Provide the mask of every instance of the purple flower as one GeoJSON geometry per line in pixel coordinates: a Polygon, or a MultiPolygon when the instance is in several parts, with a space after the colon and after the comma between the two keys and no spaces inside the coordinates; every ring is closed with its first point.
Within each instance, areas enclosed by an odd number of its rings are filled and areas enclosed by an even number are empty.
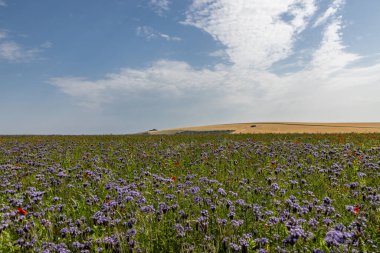
{"type": "Polygon", "coordinates": [[[126,232],[127,238],[130,238],[136,235],[136,230],[134,229],[131,229],[127,230],[127,234],[126,232]]]}
{"type": "Polygon", "coordinates": [[[242,206],[246,205],[245,204],[245,201],[243,199],[239,199],[235,201],[236,204],[242,206]]]}
{"type": "Polygon", "coordinates": [[[203,201],[203,198],[199,196],[194,196],[194,202],[197,204],[203,201]]]}
{"type": "Polygon", "coordinates": [[[177,236],[182,237],[186,236],[185,235],[185,231],[184,227],[180,224],[177,223],[175,226],[175,231],[176,229],[177,236]]]}
{"type": "Polygon", "coordinates": [[[208,211],[206,210],[202,210],[201,213],[201,215],[205,217],[209,217],[208,211]]]}
{"type": "Polygon", "coordinates": [[[78,242],[73,242],[72,245],[73,248],[76,249],[82,249],[86,246],[85,245],[78,242]]]}
{"type": "Polygon", "coordinates": [[[239,226],[243,225],[244,221],[242,220],[232,220],[231,223],[232,225],[235,229],[241,227],[239,226]]]}
{"type": "Polygon", "coordinates": [[[335,229],[334,230],[330,230],[326,235],[324,240],[328,246],[334,245],[337,246],[344,243],[348,242],[348,239],[352,236],[350,233],[346,233],[335,229]]]}
{"type": "Polygon", "coordinates": [[[329,197],[325,197],[323,200],[324,205],[328,206],[329,205],[333,202],[332,201],[329,197]]]}
{"type": "Polygon", "coordinates": [[[169,208],[166,203],[162,202],[160,202],[158,208],[159,212],[162,213],[166,213],[169,209],[169,208]]]}
{"type": "Polygon", "coordinates": [[[155,208],[151,205],[147,205],[149,206],[144,206],[140,208],[141,212],[147,213],[154,212],[155,210],[155,208]]]}
{"type": "Polygon", "coordinates": [[[174,195],[168,194],[170,195],[166,195],[165,198],[168,199],[173,199],[176,197],[174,195]]]}
{"type": "Polygon", "coordinates": [[[237,197],[238,195],[238,194],[232,191],[229,191],[229,192],[233,197],[237,197]]]}
{"type": "Polygon", "coordinates": [[[104,213],[100,211],[96,212],[92,217],[92,220],[93,218],[95,224],[99,225],[108,224],[110,221],[111,220],[107,217],[106,217],[104,213]]]}
{"type": "Polygon", "coordinates": [[[315,218],[311,218],[309,221],[309,225],[312,227],[316,227],[319,223],[315,218]]]}
{"type": "Polygon", "coordinates": [[[276,183],[272,183],[270,187],[272,189],[270,190],[276,191],[280,190],[280,188],[278,184],[276,183]]]}
{"type": "Polygon", "coordinates": [[[254,241],[254,242],[263,246],[264,245],[268,244],[269,242],[270,241],[266,238],[256,238],[254,241]]]}
{"type": "Polygon", "coordinates": [[[239,240],[239,244],[244,248],[245,247],[246,249],[249,245],[248,241],[244,238],[240,238],[239,240]]]}
{"type": "Polygon", "coordinates": [[[118,246],[119,244],[119,242],[116,236],[107,236],[102,239],[104,240],[102,240],[104,244],[109,246],[113,248],[114,247],[118,246]]]}
{"type": "Polygon", "coordinates": [[[221,195],[224,196],[228,195],[227,194],[225,190],[221,188],[218,188],[217,192],[221,195]]]}
{"type": "Polygon", "coordinates": [[[237,252],[241,251],[242,247],[239,245],[231,242],[229,245],[229,246],[233,251],[237,252]]]}
{"type": "Polygon", "coordinates": [[[269,218],[268,224],[270,225],[274,225],[278,223],[279,222],[279,218],[272,216],[269,218]]]}
{"type": "Polygon", "coordinates": [[[220,225],[226,226],[227,225],[227,221],[228,220],[224,219],[217,218],[217,223],[220,225]]]}
{"type": "Polygon", "coordinates": [[[137,223],[137,220],[134,218],[132,218],[128,220],[127,225],[130,229],[131,228],[137,223]]]}
{"type": "Polygon", "coordinates": [[[288,244],[293,245],[297,242],[298,239],[302,237],[305,238],[306,236],[305,232],[304,231],[301,227],[297,226],[293,228],[291,228],[289,232],[290,232],[288,237],[284,240],[283,241],[284,244],[288,244]]]}
{"type": "Polygon", "coordinates": [[[189,189],[190,193],[195,194],[199,192],[200,190],[200,188],[196,186],[195,186],[193,187],[192,187],[189,189]]]}

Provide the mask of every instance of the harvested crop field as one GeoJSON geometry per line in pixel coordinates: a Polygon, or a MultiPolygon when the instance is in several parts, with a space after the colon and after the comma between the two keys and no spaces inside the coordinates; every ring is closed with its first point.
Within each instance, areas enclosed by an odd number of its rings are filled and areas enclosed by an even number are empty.
{"type": "Polygon", "coordinates": [[[189,127],[169,129],[154,131],[148,131],[149,134],[174,134],[186,132],[194,132],[199,131],[199,132],[222,131],[229,131],[234,134],[274,133],[380,133],[380,123],[310,123],[288,122],[267,123],[247,123],[227,124],[203,126],[189,127]]]}

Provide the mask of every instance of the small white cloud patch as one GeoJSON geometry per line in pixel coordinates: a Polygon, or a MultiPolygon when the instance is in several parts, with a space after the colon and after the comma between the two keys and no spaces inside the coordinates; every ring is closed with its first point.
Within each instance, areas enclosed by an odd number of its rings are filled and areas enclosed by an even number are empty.
{"type": "Polygon", "coordinates": [[[151,27],[147,26],[140,26],[136,28],[136,33],[138,36],[146,38],[147,40],[158,39],[163,39],[169,41],[181,41],[181,38],[180,38],[176,36],[171,36],[157,31],[151,27]]]}
{"type": "Polygon", "coordinates": [[[24,49],[17,43],[13,41],[3,41],[5,42],[0,42],[0,60],[3,59],[12,62],[28,62],[34,60],[40,51],[40,49],[24,49]]]}
{"type": "Polygon", "coordinates": [[[149,4],[152,8],[158,15],[162,15],[166,12],[169,11],[170,7],[170,1],[168,0],[150,0],[149,4]]]}

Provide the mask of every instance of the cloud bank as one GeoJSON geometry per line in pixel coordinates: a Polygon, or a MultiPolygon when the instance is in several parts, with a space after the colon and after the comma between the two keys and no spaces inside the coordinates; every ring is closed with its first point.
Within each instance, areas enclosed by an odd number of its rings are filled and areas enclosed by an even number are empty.
{"type": "MultiPolygon", "coordinates": [[[[194,0],[187,12],[182,24],[199,28],[224,45],[225,49],[217,55],[226,55],[230,64],[220,64],[207,68],[196,68],[183,61],[161,60],[141,69],[125,68],[116,73],[110,73],[102,79],[97,80],[75,77],[56,77],[48,81],[64,93],[77,99],[81,105],[92,108],[101,108],[119,101],[133,101],[133,106],[145,108],[147,101],[154,101],[153,114],[159,117],[163,115],[162,111],[175,109],[183,113],[184,117],[199,115],[209,116],[212,121],[226,122],[235,121],[283,120],[336,121],[357,121],[380,120],[376,108],[380,108],[379,92],[380,64],[363,67],[354,64],[363,57],[347,51],[342,38],[343,27],[342,17],[338,15],[345,3],[341,0],[333,1],[323,14],[315,18],[318,7],[316,0],[275,0],[271,1],[251,0],[194,0]],[[312,52],[310,61],[306,62],[302,69],[281,75],[269,70],[274,63],[287,59],[294,54],[295,45],[303,31],[323,26],[323,32],[319,46],[312,52]]],[[[164,120],[171,116],[165,114],[164,120]]]]}

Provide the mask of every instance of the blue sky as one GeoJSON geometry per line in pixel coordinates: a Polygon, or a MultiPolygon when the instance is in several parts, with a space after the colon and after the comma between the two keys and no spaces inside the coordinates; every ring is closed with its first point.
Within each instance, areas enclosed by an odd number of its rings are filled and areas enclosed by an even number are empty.
{"type": "Polygon", "coordinates": [[[265,1],[257,0],[188,0],[184,1],[164,0],[69,0],[65,1],[51,0],[24,1],[18,0],[0,0],[0,134],[87,134],[128,133],[142,131],[147,129],[236,122],[279,121],[347,122],[358,121],[380,121],[380,35],[378,31],[380,0],[280,0],[265,1]]]}

